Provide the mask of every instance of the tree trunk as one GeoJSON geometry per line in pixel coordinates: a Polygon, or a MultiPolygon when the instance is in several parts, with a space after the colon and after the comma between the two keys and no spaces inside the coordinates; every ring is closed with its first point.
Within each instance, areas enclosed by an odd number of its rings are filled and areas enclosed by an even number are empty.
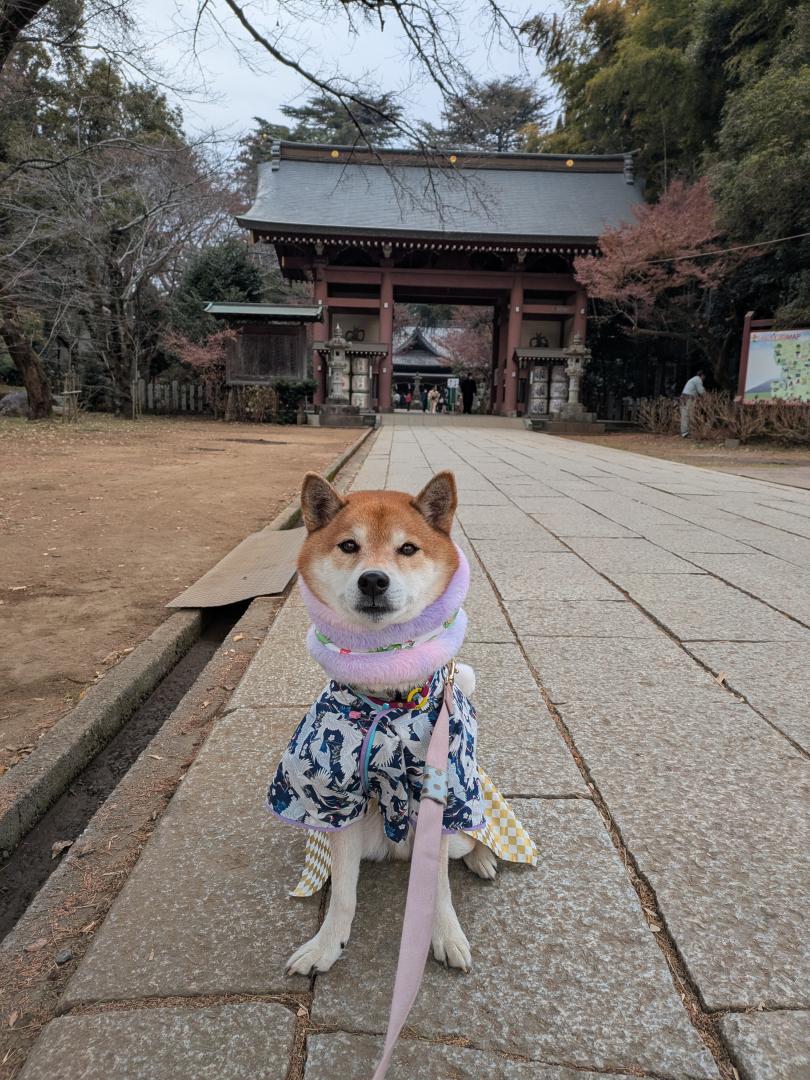
{"type": "Polygon", "coordinates": [[[16,43],[18,37],[47,5],[49,0],[7,0],[0,11],[0,71],[8,59],[16,43]]]}
{"type": "Polygon", "coordinates": [[[28,420],[48,418],[52,415],[52,397],[50,383],[40,358],[31,345],[21,326],[16,308],[12,306],[6,306],[0,312],[0,334],[15,366],[21,375],[27,392],[28,402],[28,420]]]}

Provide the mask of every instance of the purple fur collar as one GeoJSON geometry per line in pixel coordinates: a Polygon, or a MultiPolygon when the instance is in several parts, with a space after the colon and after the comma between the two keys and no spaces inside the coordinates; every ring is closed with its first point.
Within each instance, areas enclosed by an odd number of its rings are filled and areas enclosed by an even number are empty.
{"type": "Polygon", "coordinates": [[[308,630],[307,643],[310,653],[332,679],[345,685],[391,688],[420,685],[455,656],[464,639],[468,619],[461,607],[469,587],[469,566],[463,552],[457,547],[459,564],[445,592],[414,619],[382,628],[363,630],[343,624],[333,611],[318,599],[299,576],[299,588],[314,625],[308,630]],[[369,651],[415,639],[433,632],[437,635],[410,648],[377,653],[369,651]],[[337,652],[322,643],[315,634],[315,628],[343,649],[360,651],[337,652]],[[443,630],[441,626],[457,613],[453,622],[443,630]]]}

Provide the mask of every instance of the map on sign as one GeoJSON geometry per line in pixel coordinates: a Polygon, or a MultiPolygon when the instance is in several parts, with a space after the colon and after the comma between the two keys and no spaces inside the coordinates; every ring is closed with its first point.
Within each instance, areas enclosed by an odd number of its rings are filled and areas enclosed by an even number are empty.
{"type": "Polygon", "coordinates": [[[744,392],[744,400],[782,399],[809,402],[810,398],[810,329],[751,332],[744,392]]]}

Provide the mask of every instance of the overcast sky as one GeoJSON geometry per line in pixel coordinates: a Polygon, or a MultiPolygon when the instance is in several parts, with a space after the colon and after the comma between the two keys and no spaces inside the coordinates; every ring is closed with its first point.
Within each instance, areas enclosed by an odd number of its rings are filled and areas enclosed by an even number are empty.
{"type": "MultiPolygon", "coordinates": [[[[197,38],[198,61],[193,58],[189,27],[194,23],[196,0],[140,0],[139,33],[152,43],[153,54],[170,83],[194,89],[193,95],[183,94],[181,104],[189,134],[215,128],[234,140],[251,127],[254,115],[281,122],[280,105],[302,102],[309,91],[302,78],[247,42],[244,33],[220,0],[211,0],[211,9],[223,22],[220,30],[209,21],[197,38]]],[[[284,47],[317,73],[363,78],[385,90],[400,91],[410,120],[440,121],[441,95],[433,82],[407,65],[404,35],[392,22],[383,29],[365,26],[357,33],[350,33],[338,11],[324,26],[298,17],[284,24],[284,47]]],[[[462,6],[462,38],[456,50],[476,78],[523,73],[543,85],[542,67],[529,52],[520,53],[510,42],[494,43],[481,39],[480,0],[456,0],[462,6]]],[[[261,4],[245,5],[251,17],[266,32],[278,25],[275,4],[268,0],[261,4]]],[[[528,12],[561,10],[563,0],[538,0],[537,7],[511,10],[516,20],[528,12]]],[[[285,9],[290,10],[297,0],[285,0],[285,9]]]]}

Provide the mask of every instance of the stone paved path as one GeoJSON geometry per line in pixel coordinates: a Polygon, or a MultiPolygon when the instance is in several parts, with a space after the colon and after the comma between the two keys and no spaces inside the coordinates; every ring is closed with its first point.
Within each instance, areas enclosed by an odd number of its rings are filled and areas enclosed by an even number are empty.
{"type": "MultiPolygon", "coordinates": [[[[551,438],[509,427],[383,427],[355,485],[418,488],[438,468],[454,468],[461,491],[458,539],[471,557],[470,634],[462,656],[477,668],[482,761],[538,840],[542,856],[538,871],[507,867],[492,885],[453,867],[458,911],[473,946],[475,970],[466,977],[430,964],[411,1022],[412,1039],[402,1042],[391,1079],[595,1080],[606,1077],[699,1078],[740,1075],[748,1080],[806,1080],[810,1075],[810,967],[808,963],[810,751],[810,492],[551,438]]],[[[345,956],[326,977],[284,979],[283,960],[318,924],[321,901],[289,899],[301,862],[302,836],[265,818],[260,807],[266,780],[293,726],[323,682],[304,650],[305,613],[292,596],[177,794],[69,987],[62,1017],[45,1029],[23,1074],[25,1080],[107,1078],[366,1080],[379,1050],[395,963],[407,870],[394,865],[362,874],[355,932],[345,956]]]]}

